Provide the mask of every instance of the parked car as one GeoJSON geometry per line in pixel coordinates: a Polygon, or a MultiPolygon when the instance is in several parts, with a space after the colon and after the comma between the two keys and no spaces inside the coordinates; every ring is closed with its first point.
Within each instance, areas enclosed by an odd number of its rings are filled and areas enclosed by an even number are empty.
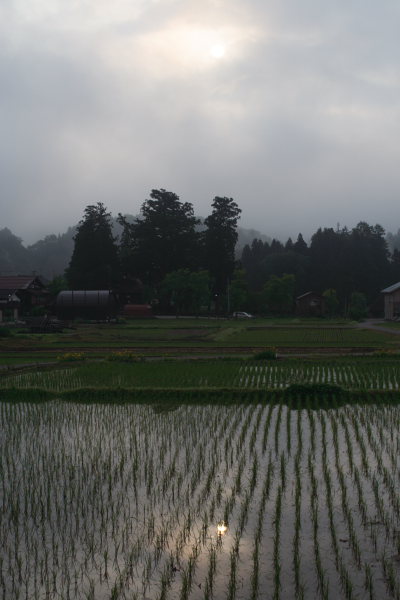
{"type": "Polygon", "coordinates": [[[234,312],[233,315],[234,318],[254,318],[254,316],[246,312],[240,311],[236,311],[238,312],[234,312]]]}

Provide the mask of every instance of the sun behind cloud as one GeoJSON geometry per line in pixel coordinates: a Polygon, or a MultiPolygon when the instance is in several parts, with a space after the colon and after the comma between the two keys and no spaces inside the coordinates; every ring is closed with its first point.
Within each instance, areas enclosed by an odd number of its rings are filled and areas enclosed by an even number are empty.
{"type": "Polygon", "coordinates": [[[217,43],[217,44],[212,45],[210,49],[210,54],[213,58],[218,59],[220,59],[224,57],[226,53],[226,47],[225,45],[221,43],[217,43]]]}

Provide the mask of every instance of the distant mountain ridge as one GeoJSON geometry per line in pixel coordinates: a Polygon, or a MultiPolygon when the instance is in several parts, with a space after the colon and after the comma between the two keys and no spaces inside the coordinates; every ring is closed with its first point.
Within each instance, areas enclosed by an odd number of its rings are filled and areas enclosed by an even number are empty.
{"type": "MultiPolygon", "coordinates": [[[[74,246],[73,238],[76,232],[77,225],[69,227],[62,235],[50,234],[30,245],[24,246],[21,239],[10,231],[7,227],[0,229],[0,275],[6,275],[29,274],[34,273],[39,274],[51,280],[56,276],[63,274],[70,261],[74,246]]],[[[270,242],[271,238],[255,230],[238,227],[238,242],[236,248],[236,253],[239,258],[244,246],[251,243],[255,238],[270,242]]],[[[113,230],[116,237],[120,236],[122,229],[118,222],[113,217],[113,230]]],[[[135,220],[134,215],[125,215],[130,219],[135,220]]]]}

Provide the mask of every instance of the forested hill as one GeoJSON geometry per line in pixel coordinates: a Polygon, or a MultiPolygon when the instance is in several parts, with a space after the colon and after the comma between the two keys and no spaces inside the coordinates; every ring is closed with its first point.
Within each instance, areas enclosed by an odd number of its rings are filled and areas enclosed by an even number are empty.
{"type": "MultiPolygon", "coordinates": [[[[48,235],[31,245],[25,246],[19,238],[7,228],[0,229],[0,274],[28,274],[35,272],[51,280],[58,275],[62,275],[70,260],[74,246],[73,238],[76,232],[76,225],[68,228],[66,232],[58,235],[52,234],[48,235]]],[[[245,245],[250,244],[255,238],[260,239],[264,242],[270,242],[271,238],[253,229],[238,228],[238,240],[236,248],[237,257],[240,256],[245,245]]],[[[115,236],[120,236],[122,228],[114,218],[113,220],[113,231],[115,236]]],[[[128,215],[129,220],[134,220],[134,216],[128,215]]]]}

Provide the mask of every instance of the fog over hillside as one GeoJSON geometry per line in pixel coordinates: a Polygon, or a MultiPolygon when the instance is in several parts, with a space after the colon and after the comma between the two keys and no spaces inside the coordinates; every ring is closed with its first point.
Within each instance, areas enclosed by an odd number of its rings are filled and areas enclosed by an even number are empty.
{"type": "MultiPolygon", "coordinates": [[[[74,246],[73,238],[76,232],[76,226],[71,226],[63,233],[58,235],[50,234],[30,245],[24,244],[21,239],[7,228],[0,230],[0,274],[24,274],[35,272],[49,279],[62,274],[68,265],[74,246]]],[[[247,244],[251,244],[254,238],[260,239],[264,241],[271,241],[270,237],[253,229],[238,228],[239,236],[236,251],[237,256],[240,257],[243,247],[247,244]]],[[[121,227],[114,218],[113,225],[114,235],[118,237],[121,233],[121,227]]],[[[135,218],[130,216],[131,221],[135,218]]]]}

